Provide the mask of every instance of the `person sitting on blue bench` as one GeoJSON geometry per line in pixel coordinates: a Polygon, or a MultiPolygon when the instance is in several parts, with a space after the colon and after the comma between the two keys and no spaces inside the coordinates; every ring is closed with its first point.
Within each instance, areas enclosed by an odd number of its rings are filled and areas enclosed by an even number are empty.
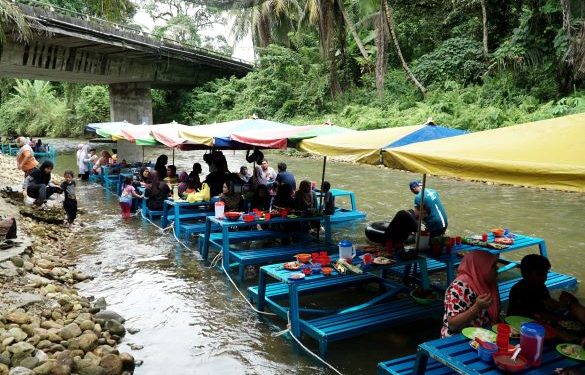
{"type": "Polygon", "coordinates": [[[585,322],[585,307],[580,303],[576,297],[565,291],[562,292],[558,301],[554,300],[551,296],[546,286],[547,275],[551,267],[550,261],[545,257],[539,254],[530,254],[523,257],[520,264],[522,279],[511,288],[509,300],[508,315],[514,315],[525,316],[545,321],[554,322],[563,319],[563,315],[585,322]]]}
{"type": "Polygon", "coordinates": [[[148,198],[148,202],[147,206],[149,210],[154,211],[162,211],[164,202],[168,197],[171,192],[169,187],[167,183],[159,180],[158,173],[155,171],[151,171],[150,174],[151,182],[150,187],[146,188],[144,196],[148,198]]]}
{"type": "Polygon", "coordinates": [[[441,337],[447,337],[459,332],[464,328],[469,326],[480,327],[490,327],[499,320],[500,304],[497,280],[497,264],[498,256],[485,251],[478,250],[467,253],[463,258],[458,270],[458,275],[445,292],[444,303],[445,312],[443,318],[443,326],[441,330],[441,337]]]}

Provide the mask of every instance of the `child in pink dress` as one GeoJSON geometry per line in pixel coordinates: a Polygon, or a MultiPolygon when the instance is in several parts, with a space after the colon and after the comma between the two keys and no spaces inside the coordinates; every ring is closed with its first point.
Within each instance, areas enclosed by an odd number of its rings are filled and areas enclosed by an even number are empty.
{"type": "Polygon", "coordinates": [[[131,215],[132,200],[135,196],[135,198],[143,198],[143,195],[137,194],[135,189],[131,182],[133,182],[132,177],[127,176],[125,179],[122,188],[121,194],[119,200],[123,219],[129,219],[131,215]]]}

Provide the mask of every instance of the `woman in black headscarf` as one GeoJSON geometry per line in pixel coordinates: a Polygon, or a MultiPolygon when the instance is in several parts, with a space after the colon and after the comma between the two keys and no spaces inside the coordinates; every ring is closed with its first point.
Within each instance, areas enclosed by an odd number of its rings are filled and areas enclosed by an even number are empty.
{"type": "Polygon", "coordinates": [[[51,173],[54,167],[53,162],[49,160],[45,160],[39,167],[33,169],[29,176],[25,180],[23,186],[25,195],[36,199],[34,203],[40,205],[46,202],[46,199],[55,193],[61,193],[61,189],[51,182],[51,173]]]}
{"type": "Polygon", "coordinates": [[[167,176],[167,168],[166,166],[168,162],[168,158],[167,155],[160,155],[157,159],[154,169],[158,174],[158,178],[163,181],[167,176]]]}

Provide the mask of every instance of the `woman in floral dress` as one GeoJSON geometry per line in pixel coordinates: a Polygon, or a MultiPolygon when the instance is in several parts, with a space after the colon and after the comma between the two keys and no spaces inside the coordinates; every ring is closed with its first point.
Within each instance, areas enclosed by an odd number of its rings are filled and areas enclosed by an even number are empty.
{"type": "Polygon", "coordinates": [[[478,250],[469,253],[464,256],[458,270],[458,276],[451,284],[445,293],[444,303],[445,311],[441,333],[441,337],[446,337],[460,332],[463,328],[471,326],[478,327],[489,327],[498,321],[500,308],[500,304],[497,281],[497,262],[498,256],[485,251],[478,250]]]}

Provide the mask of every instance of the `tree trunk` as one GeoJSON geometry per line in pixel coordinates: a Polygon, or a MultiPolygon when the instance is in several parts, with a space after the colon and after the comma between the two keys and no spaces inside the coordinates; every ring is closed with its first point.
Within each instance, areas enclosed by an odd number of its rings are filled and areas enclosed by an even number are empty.
{"type": "Polygon", "coordinates": [[[487,17],[487,11],[486,7],[485,0],[480,0],[480,2],[482,13],[483,33],[483,46],[484,54],[487,55],[489,51],[488,50],[488,38],[487,17]]]}
{"type": "Polygon", "coordinates": [[[353,37],[363,57],[366,59],[368,58],[367,52],[355,28],[355,26],[349,15],[346,10],[343,4],[343,0],[336,0],[342,14],[343,18],[353,37]]]}
{"type": "Polygon", "coordinates": [[[424,96],[426,96],[427,89],[421,84],[411,71],[402,54],[401,50],[394,28],[394,23],[392,13],[392,8],[387,4],[387,0],[381,0],[384,11],[387,24],[389,32],[391,37],[399,59],[408,77],[412,81],[422,94],[424,96]]]}
{"type": "Polygon", "coordinates": [[[335,53],[332,47],[332,36],[334,27],[333,16],[333,0],[319,0],[319,8],[320,12],[319,23],[320,44],[322,56],[327,59],[329,66],[329,82],[331,95],[334,97],[342,93],[338,75],[335,53]]]}
{"type": "Polygon", "coordinates": [[[266,48],[271,42],[271,37],[269,21],[265,15],[261,14],[256,25],[259,45],[262,48],[266,48]]]}
{"type": "Polygon", "coordinates": [[[376,86],[378,97],[382,98],[384,95],[385,74],[387,70],[387,58],[386,49],[388,41],[388,32],[385,20],[384,19],[384,10],[381,0],[380,9],[375,21],[376,33],[375,43],[377,50],[375,72],[376,86]]]}

